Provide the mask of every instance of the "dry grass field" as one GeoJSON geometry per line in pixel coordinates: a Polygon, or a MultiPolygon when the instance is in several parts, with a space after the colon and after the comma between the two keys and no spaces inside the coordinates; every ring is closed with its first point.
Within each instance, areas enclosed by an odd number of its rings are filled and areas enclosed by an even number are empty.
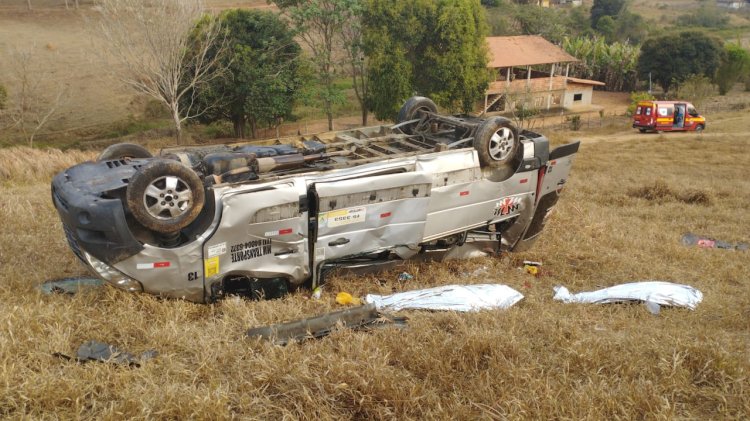
{"type": "Polygon", "coordinates": [[[529,253],[406,267],[415,279],[398,282],[397,272],[330,279],[320,300],[308,299],[309,291],[299,291],[281,300],[257,302],[229,299],[210,306],[130,294],[106,286],[74,296],[42,295],[36,287],[46,279],[85,274],[66,245],[62,230],[50,201],[49,180],[54,172],[94,153],[62,154],[17,148],[0,151],[0,417],[12,419],[190,419],[712,419],[747,419],[750,415],[750,295],[748,291],[750,252],[692,248],[679,244],[682,233],[690,231],[729,241],[750,242],[749,114],[709,116],[709,130],[703,134],[639,134],[623,127],[596,132],[552,133],[555,144],[578,136],[584,140],[565,193],[541,240],[529,253]],[[316,315],[339,308],[333,298],[339,290],[361,295],[457,283],[506,283],[527,297],[512,309],[465,314],[411,311],[406,329],[387,328],[367,333],[340,331],[330,337],[282,347],[243,338],[246,328],[316,315]],[[665,308],[655,317],[641,305],[574,305],[552,301],[552,286],[562,284],[575,292],[651,278],[689,284],[704,292],[704,300],[695,311],[665,308]],[[79,364],[53,357],[54,352],[71,354],[88,339],[97,339],[136,353],[155,348],[160,355],[135,369],[97,363],[79,364]],[[523,258],[544,262],[541,276],[534,277],[518,270],[523,258]],[[488,273],[474,277],[467,275],[484,266],[488,273]]]}

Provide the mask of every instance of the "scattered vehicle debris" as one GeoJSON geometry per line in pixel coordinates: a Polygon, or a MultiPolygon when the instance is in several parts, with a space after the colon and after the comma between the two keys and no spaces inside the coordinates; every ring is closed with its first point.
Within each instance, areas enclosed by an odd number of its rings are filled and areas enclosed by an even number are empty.
{"type": "Polygon", "coordinates": [[[681,240],[684,245],[689,246],[697,246],[703,248],[714,248],[734,250],[743,251],[747,251],[750,247],[747,243],[731,243],[708,237],[698,235],[691,233],[685,233],[681,240]]]}
{"type": "Polygon", "coordinates": [[[264,145],[245,143],[163,149],[156,158],[144,149],[125,144],[109,147],[96,162],[81,163],[56,175],[52,183],[52,197],[72,252],[101,278],[122,289],[206,303],[229,295],[272,296],[259,284],[283,282],[291,289],[304,283],[316,288],[329,270],[352,265],[375,265],[438,253],[452,256],[466,245],[483,242],[477,253],[526,250],[536,241],[566,184],[579,141],[551,149],[546,136],[517,128],[507,118],[440,115],[430,99],[413,96],[402,106],[396,126],[379,126],[284,139],[284,144],[264,145]]]}
{"type": "Polygon", "coordinates": [[[369,304],[326,314],[311,318],[302,320],[249,329],[246,333],[247,337],[269,340],[280,345],[285,345],[291,342],[298,342],[306,339],[319,338],[326,336],[338,328],[348,328],[356,330],[369,330],[375,328],[389,326],[402,327],[406,325],[406,318],[392,316],[378,312],[375,305],[369,304]]]}
{"type": "Polygon", "coordinates": [[[365,302],[375,304],[378,310],[384,310],[397,311],[407,309],[443,310],[467,312],[488,309],[506,309],[514,305],[524,298],[521,293],[508,286],[499,284],[479,284],[475,285],[449,285],[426,289],[409,291],[385,296],[370,294],[366,295],[365,302]]]}
{"type": "Polygon", "coordinates": [[[319,286],[317,286],[313,291],[310,297],[316,300],[317,300],[321,299],[323,290],[323,286],[321,285],[319,286]]]}
{"type": "Polygon", "coordinates": [[[568,289],[563,286],[554,287],[554,299],[568,303],[594,303],[598,304],[637,301],[649,303],[648,308],[653,314],[655,306],[666,306],[685,307],[693,311],[702,300],[703,296],[700,291],[690,286],[686,285],[660,281],[645,281],[618,285],[596,291],[571,294],[568,289]]]}
{"type": "Polygon", "coordinates": [[[400,281],[408,281],[413,279],[414,278],[413,275],[410,274],[406,272],[401,272],[403,273],[399,274],[398,279],[400,281]]]}
{"type": "Polygon", "coordinates": [[[47,281],[39,285],[39,289],[45,294],[66,294],[73,295],[81,291],[82,289],[102,286],[106,283],[102,279],[87,277],[67,277],[58,279],[47,281]]]}
{"type": "Polygon", "coordinates": [[[523,268],[526,272],[526,273],[530,274],[534,276],[538,276],[540,273],[541,268],[542,264],[541,262],[527,261],[523,261],[523,268]]]}
{"type": "MultiPolygon", "coordinates": [[[[139,367],[141,363],[156,357],[159,353],[155,350],[149,350],[144,352],[138,357],[128,352],[123,351],[115,346],[104,343],[95,340],[91,340],[82,344],[78,349],[75,360],[81,363],[85,363],[91,361],[107,362],[117,364],[139,367]]],[[[53,353],[54,356],[68,360],[74,359],[62,353],[53,353]]]]}

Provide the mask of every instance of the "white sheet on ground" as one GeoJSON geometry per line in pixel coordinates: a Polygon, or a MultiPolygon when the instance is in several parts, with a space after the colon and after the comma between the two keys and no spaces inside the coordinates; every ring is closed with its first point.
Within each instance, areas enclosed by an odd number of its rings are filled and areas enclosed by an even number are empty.
{"type": "Polygon", "coordinates": [[[511,307],[524,297],[521,293],[505,285],[495,284],[479,284],[475,285],[450,285],[426,289],[410,291],[384,296],[369,293],[365,298],[366,303],[374,303],[378,310],[387,310],[396,311],[404,309],[427,309],[431,310],[476,311],[484,309],[505,309],[511,307]]]}
{"type": "Polygon", "coordinates": [[[569,303],[608,303],[630,301],[641,301],[660,305],[684,307],[694,310],[703,297],[702,293],[691,286],[661,281],[646,281],[618,285],[596,291],[571,294],[568,289],[563,286],[554,287],[555,294],[554,299],[569,303]]]}

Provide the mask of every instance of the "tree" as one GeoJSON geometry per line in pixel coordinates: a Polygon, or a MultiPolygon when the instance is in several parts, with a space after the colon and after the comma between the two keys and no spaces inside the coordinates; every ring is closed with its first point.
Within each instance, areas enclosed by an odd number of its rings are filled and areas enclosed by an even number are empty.
{"type": "Polygon", "coordinates": [[[628,42],[634,44],[640,44],[646,37],[648,33],[648,25],[641,15],[635,14],[624,9],[616,16],[614,32],[610,42],[618,41],[621,42],[628,42]]]}
{"type": "Polygon", "coordinates": [[[594,0],[590,11],[591,27],[594,28],[598,28],[598,24],[600,19],[605,16],[616,17],[625,6],[625,0],[594,0]]]}
{"type": "MultiPolygon", "coordinates": [[[[564,50],[581,61],[572,66],[572,75],[584,78],[599,80],[605,82],[605,89],[609,91],[628,91],[633,90],[638,79],[636,70],[640,51],[639,46],[618,42],[608,43],[602,38],[579,37],[574,39],[566,38],[562,45],[564,50]]],[[[604,17],[600,23],[605,21],[604,17]]]]}
{"type": "Polygon", "coordinates": [[[34,139],[41,129],[45,127],[60,110],[68,95],[67,87],[60,83],[55,82],[50,71],[35,60],[33,48],[14,50],[9,60],[10,70],[10,94],[8,98],[8,108],[5,112],[11,123],[11,127],[19,130],[30,147],[34,147],[34,139]]]}
{"type": "Polygon", "coordinates": [[[484,94],[489,83],[488,60],[485,38],[487,27],[483,8],[474,0],[419,0],[408,2],[393,0],[366,0],[363,14],[365,50],[369,58],[370,96],[368,103],[379,119],[394,118],[402,102],[414,93],[432,97],[437,104],[451,111],[471,111],[484,94]]]}
{"type": "MultiPolygon", "coordinates": [[[[223,12],[219,17],[226,37],[226,52],[217,64],[227,70],[223,74],[200,87],[196,94],[196,103],[199,110],[207,108],[198,120],[207,123],[225,119],[233,122],[234,136],[243,138],[247,136],[246,124],[250,124],[252,137],[256,136],[257,126],[262,125],[278,126],[282,119],[290,118],[297,93],[303,81],[299,74],[300,46],[294,39],[294,34],[282,20],[273,12],[250,9],[236,9],[223,12]]],[[[215,46],[208,54],[213,55],[220,46],[215,46]]]]}
{"type": "Polygon", "coordinates": [[[535,35],[540,35],[551,42],[558,43],[562,41],[566,34],[570,33],[571,29],[572,21],[569,15],[562,13],[557,9],[538,7],[532,7],[521,5],[516,5],[513,12],[514,19],[522,34],[535,35]]]}
{"type": "Polygon", "coordinates": [[[297,30],[303,42],[310,50],[320,84],[320,88],[316,95],[320,100],[328,119],[328,129],[333,131],[333,106],[345,100],[342,90],[334,84],[337,60],[335,53],[341,40],[339,36],[344,26],[348,25],[353,16],[353,11],[359,0],[272,0],[293,23],[297,30]]]}
{"type": "Polygon", "coordinates": [[[721,39],[695,31],[686,31],[676,34],[671,34],[647,40],[642,46],[637,68],[641,78],[647,78],[650,73],[653,80],[660,84],[664,91],[668,92],[674,83],[678,84],[691,75],[704,75],[712,79],[721,62],[724,53],[721,39]]]}
{"type": "Polygon", "coordinates": [[[106,57],[116,62],[109,67],[124,85],[137,93],[149,96],[165,104],[170,111],[178,144],[182,137],[182,123],[205,112],[207,108],[195,109],[194,95],[204,85],[220,75],[223,69],[219,64],[225,43],[219,23],[214,17],[204,17],[204,7],[201,0],[101,0],[99,7],[99,24],[96,29],[103,41],[99,47],[106,57]],[[196,34],[196,24],[202,17],[204,21],[196,34]]]}
{"type": "Polygon", "coordinates": [[[724,59],[717,71],[715,79],[718,86],[720,95],[726,95],[736,82],[743,80],[750,76],[750,53],[746,50],[738,43],[729,43],[724,46],[725,52],[724,59]]]}
{"type": "Polygon", "coordinates": [[[345,61],[349,68],[351,78],[356,97],[360,105],[363,126],[367,126],[368,114],[368,109],[366,103],[369,93],[369,80],[367,58],[364,51],[363,36],[362,13],[361,3],[354,2],[350,10],[350,19],[348,24],[344,25],[340,34],[343,47],[346,53],[346,57],[345,61]]]}

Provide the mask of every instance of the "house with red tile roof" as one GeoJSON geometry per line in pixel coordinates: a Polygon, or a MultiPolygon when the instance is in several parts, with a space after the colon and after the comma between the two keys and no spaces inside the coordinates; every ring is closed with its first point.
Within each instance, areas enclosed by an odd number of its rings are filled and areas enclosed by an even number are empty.
{"type": "Polygon", "coordinates": [[[580,61],[540,36],[509,36],[507,37],[486,37],[490,58],[488,67],[494,69],[495,78],[491,83],[485,95],[482,114],[507,112],[524,107],[525,109],[546,110],[557,108],[573,109],[590,107],[592,104],[593,86],[604,86],[603,82],[592,80],[569,77],[570,65],[580,61]]]}

